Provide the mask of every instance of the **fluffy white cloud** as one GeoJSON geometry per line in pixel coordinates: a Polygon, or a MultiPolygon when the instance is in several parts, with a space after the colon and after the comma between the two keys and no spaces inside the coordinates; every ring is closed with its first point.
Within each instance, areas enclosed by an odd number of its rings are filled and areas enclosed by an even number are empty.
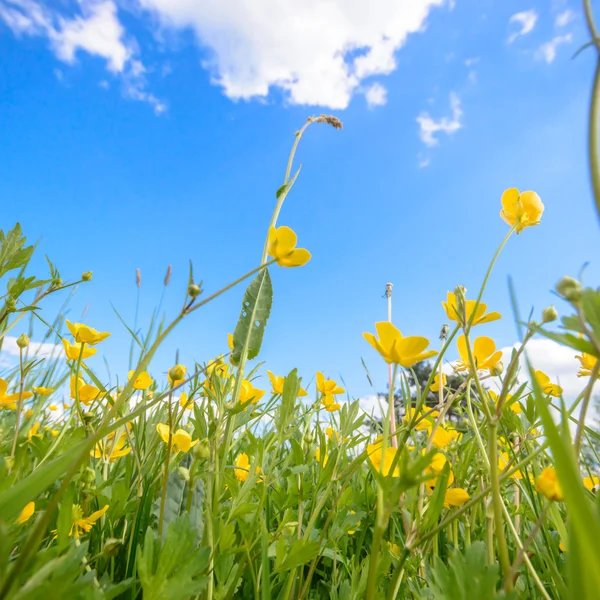
{"type": "Polygon", "coordinates": [[[520,36],[524,36],[531,32],[534,28],[538,19],[538,15],[536,11],[532,9],[520,12],[512,15],[509,20],[509,24],[514,24],[515,30],[509,35],[508,42],[509,44],[515,41],[520,36]]]}
{"type": "MultiPolygon", "coordinates": [[[[64,354],[63,346],[49,342],[40,342],[30,341],[28,348],[28,355],[40,358],[45,358],[61,356],[64,354]]],[[[4,336],[1,351],[5,357],[11,356],[15,357],[19,356],[20,350],[17,344],[17,337],[11,336],[4,336]]]]}
{"type": "Polygon", "coordinates": [[[450,99],[451,117],[446,116],[439,119],[435,119],[430,116],[428,112],[422,112],[416,119],[419,126],[419,135],[422,141],[429,147],[433,147],[439,145],[439,140],[435,134],[443,133],[449,136],[455,133],[463,126],[461,120],[463,114],[459,97],[453,92],[450,93],[450,99]]]}
{"type": "Polygon", "coordinates": [[[374,83],[366,89],[365,96],[368,106],[372,108],[385,105],[387,102],[387,90],[384,86],[379,83],[374,83]]]}
{"type": "Polygon", "coordinates": [[[189,29],[194,32],[199,44],[209,49],[211,56],[203,63],[211,70],[213,82],[222,87],[226,95],[233,99],[249,99],[255,97],[267,97],[271,88],[282,89],[292,104],[317,105],[340,109],[347,107],[353,94],[358,91],[362,80],[368,76],[390,74],[397,66],[395,52],[405,44],[408,34],[424,30],[427,16],[432,7],[443,4],[444,0],[412,0],[408,2],[393,0],[374,0],[367,7],[362,0],[305,0],[301,2],[282,2],[278,0],[230,0],[226,2],[210,2],[206,0],[138,0],[141,6],[152,13],[163,29],[176,33],[189,29]]]}
{"type": "Polygon", "coordinates": [[[548,42],[541,45],[538,51],[537,56],[548,64],[550,64],[556,59],[558,47],[564,44],[570,43],[572,40],[572,34],[566,34],[561,36],[557,36],[548,42]]]}
{"type": "Polygon", "coordinates": [[[558,14],[555,20],[555,25],[558,27],[563,27],[567,25],[575,19],[575,13],[569,9],[568,9],[558,14]]]}

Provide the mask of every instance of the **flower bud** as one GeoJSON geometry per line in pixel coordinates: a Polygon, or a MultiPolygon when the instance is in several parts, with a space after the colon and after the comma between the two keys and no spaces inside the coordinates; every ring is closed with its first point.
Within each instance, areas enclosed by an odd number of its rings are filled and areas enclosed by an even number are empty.
{"type": "Polygon", "coordinates": [[[146,394],[146,399],[148,400],[152,400],[154,397],[154,392],[150,390],[145,392],[146,394]]]}
{"type": "Polygon", "coordinates": [[[496,366],[490,371],[493,376],[497,376],[501,375],[504,371],[504,367],[502,362],[498,362],[496,366]]]}
{"type": "Polygon", "coordinates": [[[112,538],[108,538],[105,542],[102,551],[102,555],[107,558],[115,557],[119,552],[123,545],[122,541],[118,539],[112,538]]]}
{"type": "Polygon", "coordinates": [[[82,472],[80,476],[80,480],[82,483],[89,484],[94,483],[96,479],[96,473],[94,469],[90,467],[86,467],[86,469],[82,472]]]}
{"type": "Polygon", "coordinates": [[[288,536],[286,537],[292,536],[297,533],[298,522],[290,521],[283,526],[283,532],[284,536],[288,536]]]}
{"type": "Polygon", "coordinates": [[[6,299],[6,306],[7,310],[12,310],[16,308],[16,300],[14,297],[10,296],[6,299]]]}
{"type": "Polygon", "coordinates": [[[91,272],[93,271],[88,271],[83,273],[82,273],[81,277],[82,281],[87,282],[92,280],[93,273],[91,272]]]}
{"type": "Polygon", "coordinates": [[[177,473],[180,479],[184,481],[188,482],[190,478],[190,474],[188,469],[182,466],[178,466],[177,473]]]}
{"type": "Polygon", "coordinates": [[[188,294],[191,298],[195,298],[199,296],[200,295],[202,291],[199,285],[194,284],[190,284],[188,287],[188,294]]]}
{"type": "Polygon", "coordinates": [[[208,439],[202,439],[193,449],[193,453],[195,458],[200,460],[204,460],[209,458],[210,454],[210,450],[209,443],[208,439]]]}
{"type": "Polygon", "coordinates": [[[570,277],[565,276],[557,283],[556,287],[556,291],[567,300],[571,302],[577,302],[580,300],[582,293],[581,284],[576,280],[570,277]]]}
{"type": "Polygon", "coordinates": [[[554,305],[552,305],[543,310],[542,315],[542,323],[548,323],[554,321],[558,318],[558,313],[554,305]]]}
{"type": "Polygon", "coordinates": [[[305,444],[310,445],[314,439],[312,433],[308,432],[304,435],[304,440],[305,444]]]}
{"type": "Polygon", "coordinates": [[[18,337],[16,342],[18,347],[22,349],[26,348],[29,345],[30,341],[27,335],[23,333],[18,337]]]}
{"type": "Polygon", "coordinates": [[[52,285],[54,287],[58,287],[62,286],[63,280],[62,282],[62,278],[58,277],[54,279],[53,278],[52,285]]]}
{"type": "Polygon", "coordinates": [[[186,374],[186,369],[183,365],[177,364],[169,369],[168,376],[171,382],[176,382],[180,381],[184,379],[186,374]]]}
{"type": "Polygon", "coordinates": [[[14,466],[15,460],[13,457],[5,457],[4,459],[4,463],[7,470],[10,472],[14,466]]]}

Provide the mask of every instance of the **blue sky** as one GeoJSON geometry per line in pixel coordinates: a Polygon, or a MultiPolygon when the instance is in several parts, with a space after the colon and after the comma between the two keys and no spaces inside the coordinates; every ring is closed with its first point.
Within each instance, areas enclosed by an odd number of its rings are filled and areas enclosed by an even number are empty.
{"type": "MultiPolygon", "coordinates": [[[[394,282],[394,321],[404,334],[427,335],[435,346],[445,315],[440,304],[447,291],[462,283],[475,295],[490,258],[508,229],[499,216],[501,191],[511,186],[538,191],[547,208],[541,225],[512,238],[497,264],[484,300],[506,317],[481,329],[502,347],[516,342],[506,279],[512,275],[523,311],[557,302],[549,291],[563,274],[575,275],[588,260],[587,282],[598,281],[598,224],[592,205],[586,165],[586,120],[594,56],[588,50],[572,61],[573,53],[588,40],[578,3],[553,1],[375,2],[366,15],[363,2],[335,0],[324,15],[314,4],[233,1],[222,3],[146,0],[45,3],[34,0],[0,0],[0,109],[1,113],[0,190],[4,230],[19,220],[31,240],[41,239],[38,267],[47,253],[69,280],[93,269],[94,282],[80,288],[71,305],[76,320],[87,305],[86,323],[114,334],[102,347],[113,373],[125,373],[129,339],[110,303],[131,323],[135,307],[135,268],[142,269],[141,323],[145,323],[159,300],[167,265],[174,269],[163,307],[170,318],[180,308],[190,259],[208,294],[257,265],[294,133],[310,114],[332,113],[344,121],[343,131],[316,124],[309,129],[296,156],[303,169],[278,221],[293,228],[314,257],[303,269],[272,269],[275,300],[261,356],[275,373],[285,374],[296,365],[307,383],[317,370],[344,379],[353,397],[370,392],[360,359],[364,357],[381,390],[385,387],[386,368],[360,335],[386,316],[385,282],[394,282]]],[[[181,361],[206,360],[226,350],[226,335],[236,324],[244,288],[238,287],[190,318],[168,340],[152,368],[164,372],[179,349],[181,361]]],[[[106,371],[99,356],[94,363],[101,375],[106,371]]]]}

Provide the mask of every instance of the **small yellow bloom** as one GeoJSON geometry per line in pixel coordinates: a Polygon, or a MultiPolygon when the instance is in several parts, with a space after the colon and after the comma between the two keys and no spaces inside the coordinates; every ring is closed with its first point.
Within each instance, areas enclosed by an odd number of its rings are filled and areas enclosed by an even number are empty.
{"type": "MultiPolygon", "coordinates": [[[[473,347],[473,357],[475,364],[477,370],[489,370],[491,375],[493,370],[497,367],[502,357],[502,351],[496,351],[496,346],[494,342],[491,338],[485,336],[481,336],[475,339],[473,347]]],[[[461,357],[456,368],[460,371],[470,369],[469,356],[465,336],[461,335],[457,341],[458,350],[461,357]]]]}
{"type": "Polygon", "coordinates": [[[396,544],[389,541],[388,540],[387,544],[391,553],[396,556],[400,556],[401,552],[400,546],[396,544]]]}
{"type": "Polygon", "coordinates": [[[28,409],[25,413],[25,417],[28,419],[30,418],[34,415],[34,411],[32,409],[28,409]]]}
{"type": "Polygon", "coordinates": [[[391,323],[385,321],[375,323],[378,338],[370,333],[363,333],[363,337],[379,352],[386,362],[400,365],[407,368],[430,357],[437,355],[437,351],[433,350],[425,351],[430,342],[427,338],[416,336],[403,337],[400,331],[391,323]]]}
{"type": "Polygon", "coordinates": [[[285,267],[295,267],[304,265],[310,260],[311,256],[310,252],[303,248],[296,248],[297,238],[296,233],[290,228],[286,226],[281,226],[277,228],[271,227],[269,232],[268,249],[268,254],[276,260],[278,265],[285,267]]]}
{"type": "MultiPolygon", "coordinates": [[[[447,460],[444,454],[438,452],[434,456],[430,465],[426,468],[425,473],[427,475],[435,475],[426,481],[425,484],[431,494],[439,481],[439,477],[445,466],[447,460]]],[[[448,474],[448,478],[445,486],[448,487],[454,483],[454,475],[451,469],[448,474]]],[[[421,454],[425,454],[425,449],[423,449],[421,454]]]]}
{"type": "Polygon", "coordinates": [[[90,327],[83,324],[76,323],[72,324],[69,320],[65,320],[68,327],[76,342],[81,343],[85,343],[91,345],[95,345],[110,336],[110,332],[99,332],[93,328],[90,327]]]}
{"type": "Polygon", "coordinates": [[[192,410],[193,408],[194,402],[192,397],[188,401],[188,396],[186,392],[183,392],[180,397],[179,399],[179,403],[181,407],[185,410],[192,410]]]}
{"type": "MultiPolygon", "coordinates": [[[[177,453],[180,451],[184,452],[188,452],[191,448],[197,444],[199,440],[192,441],[192,436],[186,431],[182,429],[178,429],[171,437],[171,448],[172,452],[177,453]]],[[[168,445],[170,429],[168,424],[159,423],[157,426],[157,431],[162,440],[168,445]]]]}
{"type": "Polygon", "coordinates": [[[87,383],[80,377],[77,384],[76,383],[77,379],[73,374],[70,379],[70,386],[71,398],[76,399],[78,392],[79,396],[79,401],[88,406],[101,394],[99,388],[87,383]]]}
{"type": "Polygon", "coordinates": [[[187,369],[184,365],[178,364],[168,370],[168,380],[171,386],[175,387],[181,384],[185,380],[187,369]]]}
{"type": "Polygon", "coordinates": [[[31,443],[34,437],[42,438],[42,434],[39,433],[40,424],[41,423],[37,422],[33,424],[33,426],[28,430],[27,439],[27,443],[31,443]]]}
{"type": "Polygon", "coordinates": [[[459,437],[459,433],[455,430],[451,429],[447,429],[441,426],[436,429],[432,439],[432,444],[438,448],[445,448],[450,445],[453,441],[459,437]]]}
{"type": "MultiPolygon", "coordinates": [[[[417,431],[431,430],[434,420],[441,414],[436,410],[430,411],[425,408],[425,412],[421,411],[414,418],[417,425],[413,428],[417,431]],[[423,414],[428,415],[423,418],[423,414]]],[[[409,407],[407,408],[404,416],[402,419],[403,423],[408,426],[413,420],[414,409],[409,407]]]]}
{"type": "Polygon", "coordinates": [[[583,479],[583,483],[586,488],[591,491],[594,491],[597,486],[600,485],[600,478],[596,476],[588,476],[583,479]]]}
{"type": "Polygon", "coordinates": [[[329,439],[329,440],[333,441],[334,439],[339,442],[340,438],[339,432],[335,431],[332,427],[327,427],[326,430],[326,434],[329,439]]]}
{"type": "MultiPolygon", "coordinates": [[[[508,452],[500,452],[498,458],[498,468],[501,474],[508,466],[510,461],[508,452]]],[[[515,472],[509,477],[512,479],[519,479],[519,480],[523,478],[523,473],[519,470],[515,472]]],[[[514,463],[510,468],[514,467],[514,463]]]]}
{"type": "MultiPolygon", "coordinates": [[[[245,482],[250,474],[250,463],[248,455],[246,453],[242,453],[238,455],[235,461],[235,465],[234,472],[236,479],[241,482],[245,482]]],[[[261,474],[261,469],[258,465],[255,469],[255,474],[261,474]]],[[[257,480],[262,482],[262,477],[257,480]]]]}
{"type": "Polygon", "coordinates": [[[110,506],[106,505],[101,509],[93,513],[87,517],[83,517],[83,512],[80,505],[74,504],[72,508],[72,526],[69,535],[78,538],[83,534],[89,532],[98,519],[103,516],[110,506]]]}
{"type": "Polygon", "coordinates": [[[325,379],[323,373],[317,371],[316,378],[317,389],[322,395],[321,402],[328,412],[333,412],[340,410],[341,406],[336,400],[335,396],[344,393],[345,389],[338,386],[338,385],[333,379],[325,379]]]}
{"type": "Polygon", "coordinates": [[[22,524],[29,520],[35,511],[35,503],[32,501],[27,504],[22,511],[19,516],[15,521],[15,524],[22,524]]]}
{"type": "Polygon", "coordinates": [[[51,428],[50,433],[51,437],[55,438],[58,437],[58,436],[60,432],[58,430],[52,429],[51,428]]]}
{"type": "MultiPolygon", "coordinates": [[[[283,390],[285,379],[285,377],[281,376],[275,376],[272,372],[268,370],[267,374],[270,380],[272,387],[272,394],[283,394],[283,390]]],[[[298,394],[298,397],[302,397],[308,395],[307,391],[301,387],[298,394]]]]}
{"type": "Polygon", "coordinates": [[[33,392],[38,395],[43,396],[49,395],[54,392],[54,388],[38,387],[32,387],[33,392]]]}
{"type": "Polygon", "coordinates": [[[233,334],[229,333],[227,335],[228,347],[230,352],[232,352],[234,348],[234,338],[233,334]]]}
{"type": "MultiPolygon", "coordinates": [[[[138,376],[133,383],[133,389],[142,391],[146,390],[153,384],[153,380],[147,371],[142,371],[138,376]]],[[[128,374],[128,379],[131,379],[135,371],[130,370],[128,374]]]]}
{"type": "MultiPolygon", "coordinates": [[[[485,303],[479,302],[474,317],[473,314],[476,304],[476,300],[466,300],[465,304],[466,322],[468,323],[473,316],[473,326],[501,319],[501,314],[497,312],[492,312],[485,314],[487,307],[485,303]]],[[[448,318],[458,322],[462,321],[457,300],[456,294],[452,292],[447,292],[447,301],[442,303],[448,318]]]]}
{"type": "Polygon", "coordinates": [[[114,462],[120,457],[128,455],[131,451],[131,447],[125,445],[127,434],[124,432],[114,443],[109,437],[108,440],[99,442],[94,449],[89,453],[95,458],[100,459],[100,458],[114,462]]]}
{"type": "Polygon", "coordinates": [[[516,225],[517,235],[526,227],[534,226],[539,224],[544,210],[544,206],[538,194],[532,191],[527,191],[520,193],[517,188],[510,188],[504,191],[501,198],[502,208],[500,215],[505,222],[512,226],[516,225]]]}
{"type": "Polygon", "coordinates": [[[48,409],[51,411],[55,411],[57,410],[57,406],[53,404],[49,405],[48,404],[48,409]]]}
{"type": "Polygon", "coordinates": [[[328,460],[328,455],[329,454],[325,453],[322,460],[321,459],[321,452],[319,447],[317,447],[315,451],[315,458],[318,463],[324,468],[327,464],[328,460]]]}
{"type": "Polygon", "coordinates": [[[564,498],[563,493],[554,468],[552,467],[548,467],[535,479],[535,486],[538,491],[551,501],[562,501],[564,498]]]}
{"type": "Polygon", "coordinates": [[[589,354],[582,352],[582,354],[575,357],[580,361],[580,368],[577,374],[579,378],[580,377],[587,377],[591,376],[594,367],[597,361],[597,358],[589,354]]]}
{"type": "Polygon", "coordinates": [[[563,392],[563,388],[555,384],[551,383],[549,376],[540,370],[533,372],[537,382],[541,388],[544,394],[559,398],[563,392]]]}
{"type": "MultiPolygon", "coordinates": [[[[373,444],[367,444],[367,450],[368,456],[375,469],[385,476],[389,474],[393,463],[399,450],[393,447],[387,447],[384,454],[382,451],[382,442],[380,441],[373,444]]],[[[400,472],[397,462],[391,475],[394,477],[400,477],[400,472]]]]}
{"type": "Polygon", "coordinates": [[[254,387],[251,381],[244,379],[242,382],[239,395],[239,402],[243,404],[249,402],[252,404],[258,403],[265,393],[265,390],[260,390],[254,387]]]}
{"type": "MultiPolygon", "coordinates": [[[[521,405],[519,401],[514,401],[509,407],[514,414],[522,414],[522,409],[521,405]]],[[[499,399],[499,395],[493,390],[487,390],[490,397],[495,404],[497,404],[499,399]]],[[[512,398],[512,394],[507,394],[504,406],[508,404],[512,398]]]]}
{"type": "Polygon", "coordinates": [[[66,410],[70,409],[71,405],[70,405],[67,403],[63,403],[63,408],[66,410]]]}
{"type": "MultiPolygon", "coordinates": [[[[8,384],[4,379],[0,378],[0,407],[6,408],[12,410],[16,410],[20,395],[19,393],[7,394],[8,384]]],[[[24,400],[32,397],[34,395],[30,392],[24,391],[21,396],[22,400],[24,400]]]]}
{"type": "Polygon", "coordinates": [[[466,490],[459,488],[453,488],[447,490],[445,494],[444,505],[447,508],[453,507],[457,507],[462,505],[468,501],[470,497],[466,490]]]}
{"type": "Polygon", "coordinates": [[[83,354],[81,351],[82,343],[78,343],[76,342],[72,344],[64,337],[62,341],[67,359],[72,360],[79,360],[80,356],[82,360],[91,357],[97,353],[97,349],[94,348],[88,345],[84,345],[83,354]]]}
{"type": "MultiPolygon", "coordinates": [[[[430,391],[435,392],[439,392],[440,388],[439,375],[439,374],[435,375],[434,380],[431,385],[430,387],[430,391]]],[[[447,377],[445,373],[442,373],[442,381],[441,386],[442,388],[446,386],[447,382],[447,377]]]]}
{"type": "Polygon", "coordinates": [[[559,548],[561,552],[565,552],[567,551],[566,544],[563,542],[565,541],[561,541],[559,545],[559,548]]]}

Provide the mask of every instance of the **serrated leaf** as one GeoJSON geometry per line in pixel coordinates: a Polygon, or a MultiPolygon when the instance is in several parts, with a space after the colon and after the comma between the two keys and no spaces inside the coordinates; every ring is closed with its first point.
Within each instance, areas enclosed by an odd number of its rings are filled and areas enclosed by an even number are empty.
{"type": "Polygon", "coordinates": [[[262,342],[266,325],[271,311],[273,291],[269,272],[267,268],[260,271],[249,285],[244,295],[240,316],[234,332],[234,347],[232,353],[232,360],[235,364],[239,364],[243,349],[246,348],[247,358],[252,359],[258,355],[262,342]]]}

